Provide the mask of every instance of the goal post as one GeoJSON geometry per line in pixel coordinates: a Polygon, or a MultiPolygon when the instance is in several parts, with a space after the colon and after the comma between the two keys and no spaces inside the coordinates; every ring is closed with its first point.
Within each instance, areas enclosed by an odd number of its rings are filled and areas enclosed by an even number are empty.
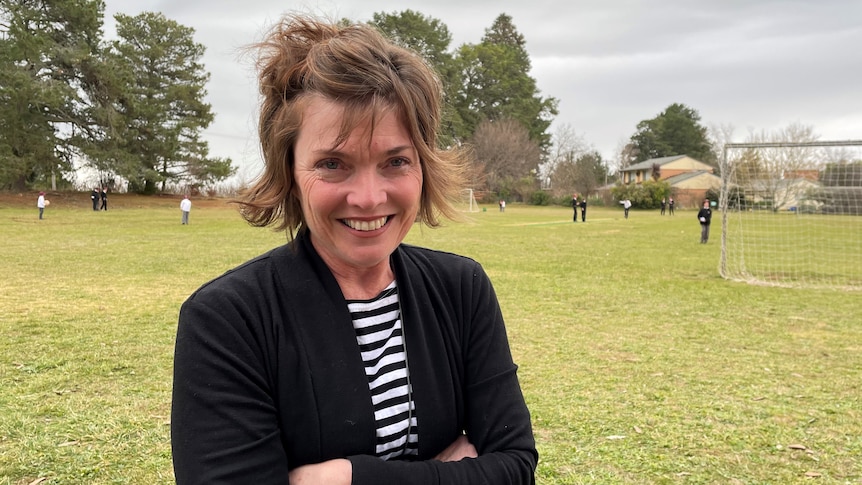
{"type": "Polygon", "coordinates": [[[461,190],[460,195],[460,200],[459,207],[462,212],[479,212],[480,209],[475,197],[475,194],[472,188],[461,190]]]}
{"type": "Polygon", "coordinates": [[[724,145],[721,163],[721,187],[719,205],[722,215],[721,249],[719,272],[723,278],[755,284],[791,287],[862,290],[862,140],[835,141],[754,143],[729,143],[724,145]]]}

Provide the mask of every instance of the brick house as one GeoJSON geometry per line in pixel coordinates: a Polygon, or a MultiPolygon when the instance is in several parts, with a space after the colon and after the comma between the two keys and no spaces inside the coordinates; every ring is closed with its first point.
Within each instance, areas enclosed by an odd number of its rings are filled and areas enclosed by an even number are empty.
{"type": "Polygon", "coordinates": [[[714,172],[714,167],[685,155],[674,156],[650,159],[630,166],[620,171],[621,182],[624,184],[639,183],[649,180],[653,180],[655,172],[657,179],[666,181],[670,184],[672,196],[675,201],[675,205],[680,208],[695,208],[700,207],[707,191],[711,189],[719,190],[721,186],[721,180],[714,172]]]}

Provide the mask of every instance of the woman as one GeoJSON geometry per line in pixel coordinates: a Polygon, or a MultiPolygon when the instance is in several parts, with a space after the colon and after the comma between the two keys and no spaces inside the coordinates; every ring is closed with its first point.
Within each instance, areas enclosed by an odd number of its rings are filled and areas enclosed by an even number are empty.
{"type": "Polygon", "coordinates": [[[295,16],[286,18],[259,46],[260,87],[263,98],[259,128],[266,169],[242,202],[243,216],[254,226],[274,225],[289,234],[291,241],[201,287],[181,308],[176,346],[172,425],[174,468],[178,483],[278,483],[307,484],[502,484],[533,483],[537,456],[529,416],[518,382],[498,304],[490,282],[480,266],[468,258],[401,244],[415,220],[436,227],[440,217],[458,218],[454,206],[463,176],[463,160],[458,153],[437,150],[442,87],[431,69],[415,54],[393,45],[370,27],[327,24],[314,19],[295,16]]]}

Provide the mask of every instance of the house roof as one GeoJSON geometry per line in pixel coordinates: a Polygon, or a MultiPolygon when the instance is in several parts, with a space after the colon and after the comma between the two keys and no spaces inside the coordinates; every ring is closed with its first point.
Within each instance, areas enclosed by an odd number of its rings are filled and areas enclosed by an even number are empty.
{"type": "Polygon", "coordinates": [[[676,155],[678,156],[673,156],[649,159],[630,166],[625,168],[621,170],[623,172],[645,170],[649,170],[655,165],[661,166],[683,158],[687,157],[687,155],[676,155]]]}
{"type": "Polygon", "coordinates": [[[710,180],[713,181],[707,185],[713,185],[716,183],[720,183],[720,177],[719,177],[707,170],[697,170],[683,173],[664,179],[672,186],[676,186],[700,177],[706,176],[706,180],[710,180]]]}

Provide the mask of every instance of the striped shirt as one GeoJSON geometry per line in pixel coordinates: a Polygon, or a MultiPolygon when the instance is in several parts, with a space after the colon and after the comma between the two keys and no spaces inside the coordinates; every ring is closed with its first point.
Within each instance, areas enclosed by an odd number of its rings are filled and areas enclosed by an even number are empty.
{"type": "Polygon", "coordinates": [[[418,424],[412,399],[400,311],[399,299],[396,285],[394,281],[376,297],[370,300],[349,300],[348,305],[370,388],[376,423],[376,456],[385,460],[404,455],[418,455],[418,424]]]}

